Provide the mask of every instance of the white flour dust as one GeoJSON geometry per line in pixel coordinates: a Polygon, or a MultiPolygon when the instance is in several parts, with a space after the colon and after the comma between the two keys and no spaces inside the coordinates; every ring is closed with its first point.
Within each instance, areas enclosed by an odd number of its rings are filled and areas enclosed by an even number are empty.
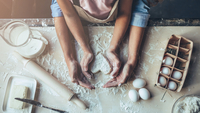
{"type": "Polygon", "coordinates": [[[200,98],[198,97],[194,97],[196,96],[192,97],[187,97],[180,101],[176,104],[174,112],[177,113],[199,113],[200,111],[200,98]]]}
{"type": "MultiPolygon", "coordinates": [[[[98,73],[93,76],[95,76],[94,80],[91,80],[91,83],[95,86],[95,90],[89,90],[78,85],[71,83],[69,75],[67,66],[64,58],[61,54],[62,58],[62,61],[58,61],[55,57],[54,51],[53,49],[49,49],[49,50],[45,52],[46,53],[40,56],[35,59],[38,64],[55,77],[63,84],[64,84],[69,88],[75,93],[77,94],[79,98],[89,104],[89,109],[85,111],[88,112],[92,112],[92,113],[96,111],[101,112],[99,113],[103,112],[102,99],[102,95],[108,96],[113,95],[118,95],[122,99],[127,95],[126,92],[129,85],[129,83],[121,86],[120,87],[108,88],[103,88],[103,85],[110,79],[109,75],[105,75],[102,73],[98,73]]],[[[112,37],[112,33],[105,31],[107,30],[103,30],[103,32],[97,34],[92,32],[94,31],[93,30],[89,28],[89,34],[90,44],[93,51],[95,55],[99,53],[105,54],[105,52],[108,47],[112,37]]],[[[83,52],[80,46],[77,42],[73,40],[77,54],[77,58],[79,62],[80,62],[83,55],[83,52]]],[[[42,86],[41,90],[48,92],[52,95],[57,96],[54,92],[48,89],[48,87],[44,87],[42,86]]],[[[54,36],[49,39],[50,43],[60,43],[57,41],[57,37],[54,36]]],[[[127,47],[125,43],[124,42],[123,47],[120,48],[125,52],[125,57],[127,57],[127,53],[125,48],[127,47]]],[[[71,109],[70,112],[74,112],[77,110],[75,109],[71,109]]],[[[48,32],[48,31],[47,27],[44,32],[48,32]]],[[[124,57],[122,54],[121,57],[122,55],[124,59],[124,57]]],[[[71,104],[68,105],[71,106],[71,104]]]]}
{"type": "MultiPolygon", "coordinates": [[[[41,27],[39,30],[49,42],[49,46],[42,55],[34,59],[36,62],[53,76],[57,78],[61,83],[65,85],[69,88],[75,93],[76,93],[78,97],[86,103],[90,107],[83,113],[92,113],[96,112],[103,113],[105,109],[106,103],[112,103],[119,105],[119,108],[113,107],[109,108],[109,112],[111,113],[115,112],[138,113],[140,112],[143,106],[140,102],[138,104],[134,104],[131,102],[126,100],[128,88],[133,84],[129,82],[118,87],[108,88],[103,88],[103,85],[110,79],[109,75],[106,75],[102,73],[98,73],[94,75],[94,79],[90,80],[93,85],[95,86],[95,90],[89,90],[78,85],[74,84],[71,82],[68,70],[63,54],[56,51],[55,46],[60,44],[56,35],[51,35],[49,34],[56,31],[54,27],[41,27]],[[103,100],[104,97],[109,100],[103,100]],[[60,61],[58,57],[62,59],[60,61]],[[110,101],[112,102],[105,102],[110,101]]],[[[92,27],[88,27],[89,35],[89,42],[93,51],[94,55],[101,53],[105,56],[105,52],[109,46],[112,36],[113,36],[111,31],[107,31],[107,29],[103,29],[99,30],[92,27]]],[[[24,69],[19,70],[15,69],[18,64],[9,62],[4,64],[3,64],[6,69],[11,71],[9,73],[16,73],[22,75],[31,75],[28,71],[24,69]]],[[[123,62],[127,62],[128,52],[128,38],[121,43],[120,49],[120,58],[123,62]]],[[[74,40],[71,42],[74,42],[77,55],[78,62],[80,62],[83,56],[83,52],[78,43],[74,40]]],[[[47,86],[42,84],[39,89],[42,91],[46,92],[53,96],[60,96],[56,92],[47,86]]],[[[77,107],[69,101],[65,109],[71,113],[77,113],[77,107]]],[[[148,64],[140,62],[139,69],[143,70],[145,74],[148,72],[149,68],[148,64]]],[[[7,73],[0,73],[2,76],[6,77],[7,73]]],[[[151,50],[146,52],[151,55],[151,50]]],[[[43,23],[43,26],[47,26],[47,23],[43,23]]],[[[151,63],[154,63],[155,61],[153,58],[151,63]]],[[[137,76],[142,76],[141,74],[137,76]]],[[[0,65],[2,64],[0,61],[0,65]]],[[[54,106],[55,108],[58,106],[54,106]]],[[[152,46],[154,45],[149,45],[152,46]]],[[[59,47],[61,46],[56,46],[59,47]]],[[[61,47],[60,50],[61,52],[61,47]]]]}

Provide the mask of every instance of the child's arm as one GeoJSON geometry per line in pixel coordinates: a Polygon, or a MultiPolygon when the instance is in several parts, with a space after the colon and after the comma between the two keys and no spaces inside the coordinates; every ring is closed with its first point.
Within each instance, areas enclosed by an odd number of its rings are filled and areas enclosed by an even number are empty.
{"type": "Polygon", "coordinates": [[[58,3],[62,11],[66,22],[69,29],[83,50],[83,51],[87,52],[91,52],[90,47],[89,48],[88,42],[86,38],[86,36],[84,32],[82,24],[78,15],[75,9],[72,4],[69,0],[57,0],[58,3]]]}
{"type": "Polygon", "coordinates": [[[117,19],[116,19],[114,31],[112,39],[110,43],[110,45],[106,53],[107,53],[107,57],[113,67],[113,71],[111,72],[111,76],[115,77],[116,76],[118,75],[118,72],[120,68],[121,64],[117,56],[116,51],[117,50],[120,43],[126,32],[129,25],[131,16],[131,12],[132,4],[133,0],[120,0],[119,5],[119,10],[117,19]]]}
{"type": "Polygon", "coordinates": [[[71,76],[71,81],[89,89],[94,89],[94,86],[92,86],[82,73],[81,70],[80,66],[76,60],[75,55],[75,49],[72,43],[71,42],[69,35],[69,30],[65,22],[65,21],[64,17],[56,17],[54,18],[55,24],[55,26],[58,38],[59,38],[59,41],[61,45],[64,55],[65,59],[69,72],[70,78],[71,76]]]}
{"type": "Polygon", "coordinates": [[[84,55],[82,60],[80,64],[81,64],[81,67],[84,75],[88,78],[92,78],[92,77],[88,72],[88,66],[91,61],[92,61],[93,57],[93,55],[89,45],[88,41],[84,32],[83,27],[81,23],[80,19],[72,4],[69,0],[57,0],[58,3],[62,11],[67,25],[69,29],[81,47],[84,52],[84,55]]]}

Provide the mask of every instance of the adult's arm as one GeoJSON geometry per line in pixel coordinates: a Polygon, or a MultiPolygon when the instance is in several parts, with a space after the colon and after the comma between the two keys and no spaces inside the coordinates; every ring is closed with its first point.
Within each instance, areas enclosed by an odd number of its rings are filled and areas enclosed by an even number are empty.
{"type": "Polygon", "coordinates": [[[110,43],[110,45],[107,51],[107,57],[110,63],[113,67],[113,69],[110,75],[113,77],[117,76],[118,72],[120,68],[121,64],[117,56],[116,51],[117,50],[119,45],[127,30],[129,25],[131,16],[132,4],[133,0],[120,0],[119,5],[118,12],[118,16],[115,23],[115,26],[112,39],[110,43]]]}

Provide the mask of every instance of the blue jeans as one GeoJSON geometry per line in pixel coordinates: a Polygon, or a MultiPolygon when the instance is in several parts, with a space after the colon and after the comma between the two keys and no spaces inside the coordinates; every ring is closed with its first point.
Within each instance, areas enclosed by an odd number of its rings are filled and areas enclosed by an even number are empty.
{"type": "MultiPolygon", "coordinates": [[[[132,6],[132,15],[130,23],[130,25],[141,27],[146,27],[148,22],[149,16],[150,18],[149,10],[150,8],[148,3],[147,0],[134,0],[132,6]]],[[[51,10],[52,12],[52,17],[59,17],[63,16],[63,14],[56,0],[52,0],[51,10]]]]}

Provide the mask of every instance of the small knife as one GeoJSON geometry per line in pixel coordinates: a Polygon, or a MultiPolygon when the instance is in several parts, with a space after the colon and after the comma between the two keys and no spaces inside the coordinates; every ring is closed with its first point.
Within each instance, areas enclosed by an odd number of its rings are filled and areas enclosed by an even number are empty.
{"type": "Polygon", "coordinates": [[[32,100],[28,99],[14,98],[17,100],[28,103],[29,104],[35,105],[36,106],[45,108],[55,111],[62,113],[68,113],[68,112],[61,110],[56,109],[45,106],[44,106],[39,102],[32,100]]]}

